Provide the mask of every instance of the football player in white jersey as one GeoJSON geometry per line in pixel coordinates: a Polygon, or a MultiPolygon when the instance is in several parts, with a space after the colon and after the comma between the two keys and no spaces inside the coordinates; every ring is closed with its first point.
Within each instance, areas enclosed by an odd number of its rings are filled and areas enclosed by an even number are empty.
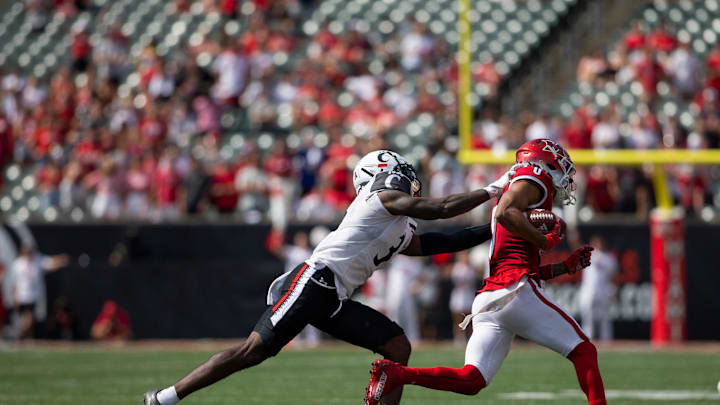
{"type": "MultiPolygon", "coordinates": [[[[245,342],[215,355],[172,386],[162,390],[150,390],[144,394],[144,405],[173,405],[190,394],[222,379],[233,373],[258,364],[276,354],[306,326],[310,324],[337,338],[368,349],[396,362],[407,364],[411,349],[409,341],[400,327],[378,311],[350,299],[353,291],[364,283],[377,268],[398,253],[413,256],[421,256],[460,251],[487,241],[491,236],[489,225],[470,227],[451,234],[435,233],[416,234],[416,223],[412,218],[432,220],[460,215],[498,195],[508,182],[509,173],[482,189],[440,198],[420,198],[421,184],[412,166],[400,154],[387,150],[370,152],[360,160],[353,172],[353,180],[357,195],[338,228],[323,239],[306,262],[273,281],[268,293],[268,307],[245,342]]],[[[400,402],[401,388],[383,397],[383,404],[396,404],[400,402]]]]}

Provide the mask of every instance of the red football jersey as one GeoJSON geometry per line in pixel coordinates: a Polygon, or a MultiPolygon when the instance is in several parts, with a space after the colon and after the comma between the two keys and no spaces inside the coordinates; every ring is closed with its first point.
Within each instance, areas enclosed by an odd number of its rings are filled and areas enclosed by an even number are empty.
{"type": "MultiPolygon", "coordinates": [[[[492,291],[507,287],[513,284],[526,274],[539,280],[540,249],[533,244],[510,232],[494,219],[495,208],[493,208],[491,228],[492,232],[492,239],[490,251],[490,276],[485,279],[485,284],[480,291],[492,291]]],[[[526,166],[516,170],[516,174],[506,186],[505,191],[517,180],[526,180],[537,183],[543,191],[539,202],[528,207],[530,209],[537,208],[551,210],[555,191],[552,180],[549,174],[537,166],[526,166]]]]}

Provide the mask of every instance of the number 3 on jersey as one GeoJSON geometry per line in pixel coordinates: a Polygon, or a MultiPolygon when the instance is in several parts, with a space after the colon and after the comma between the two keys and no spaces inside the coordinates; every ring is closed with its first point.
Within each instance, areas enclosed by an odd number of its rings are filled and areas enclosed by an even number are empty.
{"type": "Polygon", "coordinates": [[[373,259],[375,266],[378,266],[382,263],[389,260],[393,255],[402,245],[404,241],[405,237],[405,235],[401,235],[399,242],[397,245],[398,246],[390,247],[389,251],[387,255],[380,258],[379,259],[377,253],[373,259]]]}

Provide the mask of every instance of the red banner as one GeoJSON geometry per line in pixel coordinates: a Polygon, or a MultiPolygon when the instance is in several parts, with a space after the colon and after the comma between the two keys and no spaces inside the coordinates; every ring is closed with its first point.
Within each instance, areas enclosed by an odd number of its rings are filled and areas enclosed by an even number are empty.
{"type": "Polygon", "coordinates": [[[656,210],[652,213],[650,223],[651,245],[651,266],[652,300],[651,343],[656,344],[683,341],[686,337],[686,264],[684,226],[684,216],[681,210],[665,211],[656,210]]]}

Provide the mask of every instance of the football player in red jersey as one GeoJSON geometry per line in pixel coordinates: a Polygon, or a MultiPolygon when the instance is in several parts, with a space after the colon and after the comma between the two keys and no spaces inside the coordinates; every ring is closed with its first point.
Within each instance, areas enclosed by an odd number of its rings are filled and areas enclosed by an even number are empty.
{"type": "Polygon", "coordinates": [[[374,362],[365,397],[366,405],[375,405],[384,394],[401,385],[410,384],[469,395],[475,395],[490,382],[505,358],[515,335],[519,335],[551,349],[568,358],[574,365],[580,386],[592,405],[606,404],[603,384],[597,361],[597,351],[575,320],[543,293],[544,280],[583,269],[589,265],[592,247],[585,246],[576,250],[563,262],[540,266],[540,252],[556,247],[563,238],[563,222],[558,218],[551,232],[543,234],[527,220],[526,211],[534,208],[551,209],[554,201],[564,204],[574,204],[573,176],[576,171],[568,153],[556,142],[546,139],[536,139],[525,144],[517,150],[515,173],[493,210],[492,221],[492,243],[490,251],[490,275],[474,300],[472,312],[461,325],[462,329],[472,321],[473,332],[466,349],[464,368],[435,367],[431,368],[410,368],[382,358],[374,362]]]}

